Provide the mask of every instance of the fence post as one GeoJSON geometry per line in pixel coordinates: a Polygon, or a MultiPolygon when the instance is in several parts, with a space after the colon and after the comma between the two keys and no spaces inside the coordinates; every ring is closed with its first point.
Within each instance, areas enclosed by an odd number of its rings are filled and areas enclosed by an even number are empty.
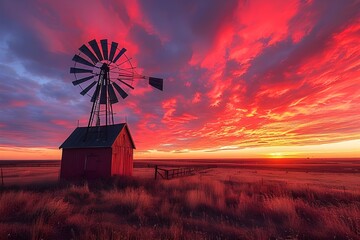
{"type": "Polygon", "coordinates": [[[156,181],[157,177],[157,170],[158,166],[156,164],[155,166],[155,171],[154,175],[155,174],[154,178],[156,181]]]}
{"type": "Polygon", "coordinates": [[[3,170],[1,167],[1,178],[2,186],[4,186],[4,179],[3,174],[3,170]]]}

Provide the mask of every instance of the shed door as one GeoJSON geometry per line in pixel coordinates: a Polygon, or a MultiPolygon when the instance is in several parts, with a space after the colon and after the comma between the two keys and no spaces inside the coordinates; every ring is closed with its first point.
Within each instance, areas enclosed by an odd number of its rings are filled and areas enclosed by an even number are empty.
{"type": "Polygon", "coordinates": [[[95,178],[100,174],[98,173],[100,160],[98,156],[97,156],[91,155],[93,156],[86,156],[84,169],[84,173],[86,178],[95,178]]]}

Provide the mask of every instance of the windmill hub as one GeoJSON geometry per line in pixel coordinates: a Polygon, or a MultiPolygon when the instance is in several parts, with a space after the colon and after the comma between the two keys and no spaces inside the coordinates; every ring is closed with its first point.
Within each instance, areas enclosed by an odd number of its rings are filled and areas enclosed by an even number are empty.
{"type": "Polygon", "coordinates": [[[91,97],[92,107],[88,124],[88,128],[96,124],[96,126],[105,125],[114,125],[112,104],[119,102],[118,95],[124,100],[128,95],[127,91],[134,89],[133,82],[137,79],[148,79],[150,85],[162,91],[163,89],[163,79],[154,77],[148,77],[140,74],[135,71],[135,67],[132,65],[131,60],[124,52],[128,51],[124,48],[118,48],[118,43],[114,42],[108,43],[107,39],[100,40],[100,47],[95,39],[88,42],[88,45],[84,44],[79,48],[80,54],[75,54],[73,58],[74,66],[70,68],[70,73],[73,73],[75,80],[72,82],[74,86],[78,85],[83,90],[79,93],[82,95],[87,95],[91,97]],[[86,87],[85,85],[90,82],[86,87]]]}
{"type": "Polygon", "coordinates": [[[108,64],[104,63],[103,62],[101,69],[103,71],[106,73],[110,72],[109,71],[109,67],[108,64]]]}

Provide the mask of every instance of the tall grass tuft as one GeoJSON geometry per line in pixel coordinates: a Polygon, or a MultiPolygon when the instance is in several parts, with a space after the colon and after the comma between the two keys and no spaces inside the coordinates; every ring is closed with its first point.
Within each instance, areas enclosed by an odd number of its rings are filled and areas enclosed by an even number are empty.
{"type": "Polygon", "coordinates": [[[130,178],[118,178],[104,182],[99,182],[43,187],[40,192],[35,188],[17,189],[8,188],[0,190],[0,238],[9,239],[156,239],[360,239],[360,191],[344,191],[319,187],[288,185],[281,182],[264,183],[260,182],[246,183],[234,178],[227,180],[198,176],[163,181],[158,181],[130,178]]]}

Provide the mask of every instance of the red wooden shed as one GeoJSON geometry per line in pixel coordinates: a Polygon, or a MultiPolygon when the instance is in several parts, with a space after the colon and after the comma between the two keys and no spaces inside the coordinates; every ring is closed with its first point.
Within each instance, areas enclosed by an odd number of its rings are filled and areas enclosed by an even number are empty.
{"type": "Polygon", "coordinates": [[[126,123],[112,125],[91,127],[77,127],[59,148],[62,148],[62,154],[60,175],[60,179],[75,179],[84,178],[88,179],[103,178],[107,178],[116,175],[132,175],[133,165],[133,150],[135,146],[128,127],[126,123]]]}

